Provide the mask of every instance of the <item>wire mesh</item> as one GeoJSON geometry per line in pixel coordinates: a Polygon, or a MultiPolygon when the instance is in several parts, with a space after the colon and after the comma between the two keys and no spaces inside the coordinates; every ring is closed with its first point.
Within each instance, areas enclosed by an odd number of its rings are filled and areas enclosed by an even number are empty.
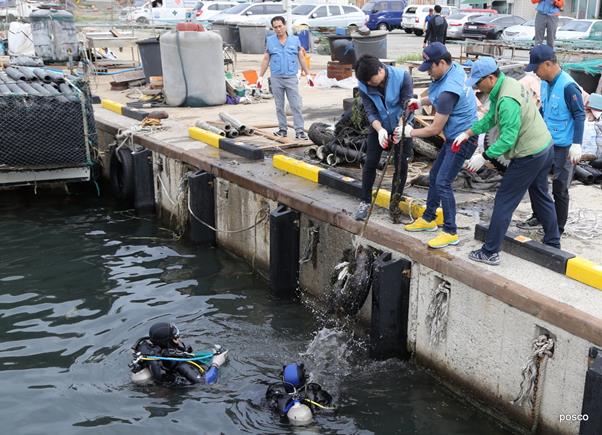
{"type": "Polygon", "coordinates": [[[97,140],[92,107],[88,89],[85,82],[72,82],[74,86],[64,82],[61,91],[59,83],[36,81],[7,81],[5,76],[3,82],[5,86],[15,85],[22,89],[24,83],[32,86],[45,88],[52,96],[38,91],[38,95],[12,93],[0,95],[0,170],[31,170],[54,169],[91,165],[93,152],[97,145],[97,140]]]}

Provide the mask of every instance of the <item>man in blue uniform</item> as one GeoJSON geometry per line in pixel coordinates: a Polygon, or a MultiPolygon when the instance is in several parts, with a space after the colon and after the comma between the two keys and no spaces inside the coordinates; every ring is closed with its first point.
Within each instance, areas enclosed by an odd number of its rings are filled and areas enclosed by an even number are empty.
{"type": "Polygon", "coordinates": [[[428,89],[428,97],[411,101],[409,107],[415,111],[424,105],[432,105],[437,110],[432,125],[421,129],[412,129],[406,133],[413,137],[431,137],[443,132],[446,140],[430,170],[430,182],[425,213],[413,223],[405,226],[405,230],[414,232],[421,231],[437,231],[436,210],[441,205],[444,217],[443,231],[427,243],[430,248],[441,248],[459,243],[456,222],[456,205],[452,187],[452,183],[466,160],[471,157],[477,145],[476,137],[471,137],[457,149],[452,148],[452,142],[457,135],[469,128],[476,119],[476,100],[473,89],[465,85],[466,75],[462,67],[451,60],[451,55],[442,43],[435,42],[423,49],[423,62],[418,70],[427,71],[433,80],[428,89]]]}
{"type": "MultiPolygon", "coordinates": [[[[564,231],[569,209],[569,187],[573,177],[574,167],[580,160],[582,152],[581,145],[584,131],[585,113],[581,91],[576,83],[569,74],[561,70],[553,48],[547,45],[539,45],[532,48],[530,54],[530,62],[524,70],[534,72],[541,80],[541,88],[540,92],[542,104],[540,111],[554,142],[554,161],[552,166],[553,176],[552,190],[558,223],[558,228],[561,235],[564,231]]],[[[517,225],[521,228],[531,228],[539,225],[539,221],[535,214],[526,221],[517,225]]]]}
{"type": "MultiPolygon", "coordinates": [[[[400,141],[402,134],[400,125],[404,124],[402,116],[406,104],[413,94],[413,85],[410,73],[402,68],[396,68],[382,64],[378,58],[370,55],[364,55],[356,62],[355,69],[360,94],[367,118],[370,125],[366,145],[366,160],[363,165],[361,202],[355,216],[355,220],[366,220],[372,197],[372,189],[375,179],[377,166],[383,149],[388,149],[392,141],[395,145],[400,141]]],[[[394,190],[392,197],[401,198],[407,175],[407,159],[411,152],[412,146],[411,139],[407,139],[394,154],[395,159],[394,190]]],[[[391,216],[394,222],[398,221],[398,210],[391,210],[391,216]]],[[[399,206],[392,201],[392,207],[399,206]]]]}
{"type": "Polygon", "coordinates": [[[298,89],[299,81],[297,75],[300,67],[306,75],[309,85],[313,86],[308,68],[305,61],[305,53],[297,36],[287,34],[285,18],[281,16],[276,16],[270,21],[275,34],[270,36],[266,40],[266,52],[262,60],[257,87],[261,88],[263,84],[263,77],[269,65],[271,73],[271,89],[275,102],[279,128],[274,134],[281,137],[287,137],[287,120],[285,110],[285,95],[288,100],[293,116],[293,121],[297,139],[306,140],[307,136],[304,131],[304,123],[301,109],[302,104],[298,89]]]}

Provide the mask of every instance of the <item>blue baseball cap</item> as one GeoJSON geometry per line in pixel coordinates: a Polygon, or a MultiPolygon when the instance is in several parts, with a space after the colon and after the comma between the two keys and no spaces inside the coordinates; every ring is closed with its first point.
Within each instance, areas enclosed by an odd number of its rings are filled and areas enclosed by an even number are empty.
{"type": "Polygon", "coordinates": [[[553,48],[545,44],[541,44],[533,47],[530,51],[530,62],[525,68],[525,72],[531,72],[536,71],[539,65],[544,62],[550,60],[555,60],[556,56],[553,48]]]}
{"type": "Polygon", "coordinates": [[[492,74],[498,70],[498,66],[495,60],[491,57],[480,57],[472,66],[471,71],[466,83],[470,87],[474,87],[478,81],[487,76],[492,74]]]}
{"type": "Polygon", "coordinates": [[[434,62],[438,62],[442,58],[449,53],[444,44],[438,42],[434,42],[423,49],[422,55],[423,57],[423,62],[418,68],[419,71],[424,72],[428,70],[434,62]]]}

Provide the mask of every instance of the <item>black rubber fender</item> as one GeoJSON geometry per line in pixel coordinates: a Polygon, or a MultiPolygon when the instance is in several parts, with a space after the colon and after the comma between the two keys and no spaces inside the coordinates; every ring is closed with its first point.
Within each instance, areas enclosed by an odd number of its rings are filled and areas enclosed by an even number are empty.
{"type": "Polygon", "coordinates": [[[120,200],[133,204],[135,189],[135,182],[132,152],[129,148],[123,147],[118,149],[114,148],[111,153],[110,164],[110,182],[112,190],[115,196],[120,200]]]}

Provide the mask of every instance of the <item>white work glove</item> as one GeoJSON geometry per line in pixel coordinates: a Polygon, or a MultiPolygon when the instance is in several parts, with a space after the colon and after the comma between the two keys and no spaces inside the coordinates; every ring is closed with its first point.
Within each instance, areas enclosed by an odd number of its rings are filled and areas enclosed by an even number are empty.
{"type": "MultiPolygon", "coordinates": [[[[399,143],[402,138],[402,134],[404,129],[403,126],[399,126],[394,129],[393,136],[393,143],[395,144],[399,143]]],[[[405,132],[404,134],[406,138],[410,138],[411,136],[411,132],[414,128],[408,124],[406,124],[405,128],[405,132]]]]}
{"type": "Polygon", "coordinates": [[[451,150],[454,154],[455,153],[459,152],[460,149],[462,144],[468,140],[469,136],[464,132],[463,132],[455,138],[451,146],[451,150]]]}
{"type": "Polygon", "coordinates": [[[306,77],[307,83],[310,87],[314,87],[314,82],[312,76],[309,74],[307,74],[306,77]]]}
{"type": "Polygon", "coordinates": [[[257,79],[256,84],[257,89],[262,89],[264,80],[265,79],[261,76],[257,79]]]}
{"type": "Polygon", "coordinates": [[[407,110],[410,111],[414,111],[418,110],[422,107],[421,100],[419,99],[413,98],[409,100],[408,101],[407,106],[407,110]]]}
{"type": "Polygon", "coordinates": [[[379,144],[384,150],[388,149],[389,141],[388,133],[386,129],[382,128],[378,131],[378,138],[379,144]]]}
{"type": "Polygon", "coordinates": [[[211,365],[218,368],[226,362],[228,352],[227,350],[218,354],[213,357],[211,365]]]}
{"type": "Polygon", "coordinates": [[[570,148],[568,157],[571,162],[575,165],[579,163],[581,159],[582,153],[582,148],[580,144],[573,143],[570,148]]]}
{"type": "Polygon", "coordinates": [[[483,153],[475,153],[473,156],[464,166],[467,171],[473,173],[477,172],[484,164],[486,160],[485,159],[482,154],[483,153]]]}

